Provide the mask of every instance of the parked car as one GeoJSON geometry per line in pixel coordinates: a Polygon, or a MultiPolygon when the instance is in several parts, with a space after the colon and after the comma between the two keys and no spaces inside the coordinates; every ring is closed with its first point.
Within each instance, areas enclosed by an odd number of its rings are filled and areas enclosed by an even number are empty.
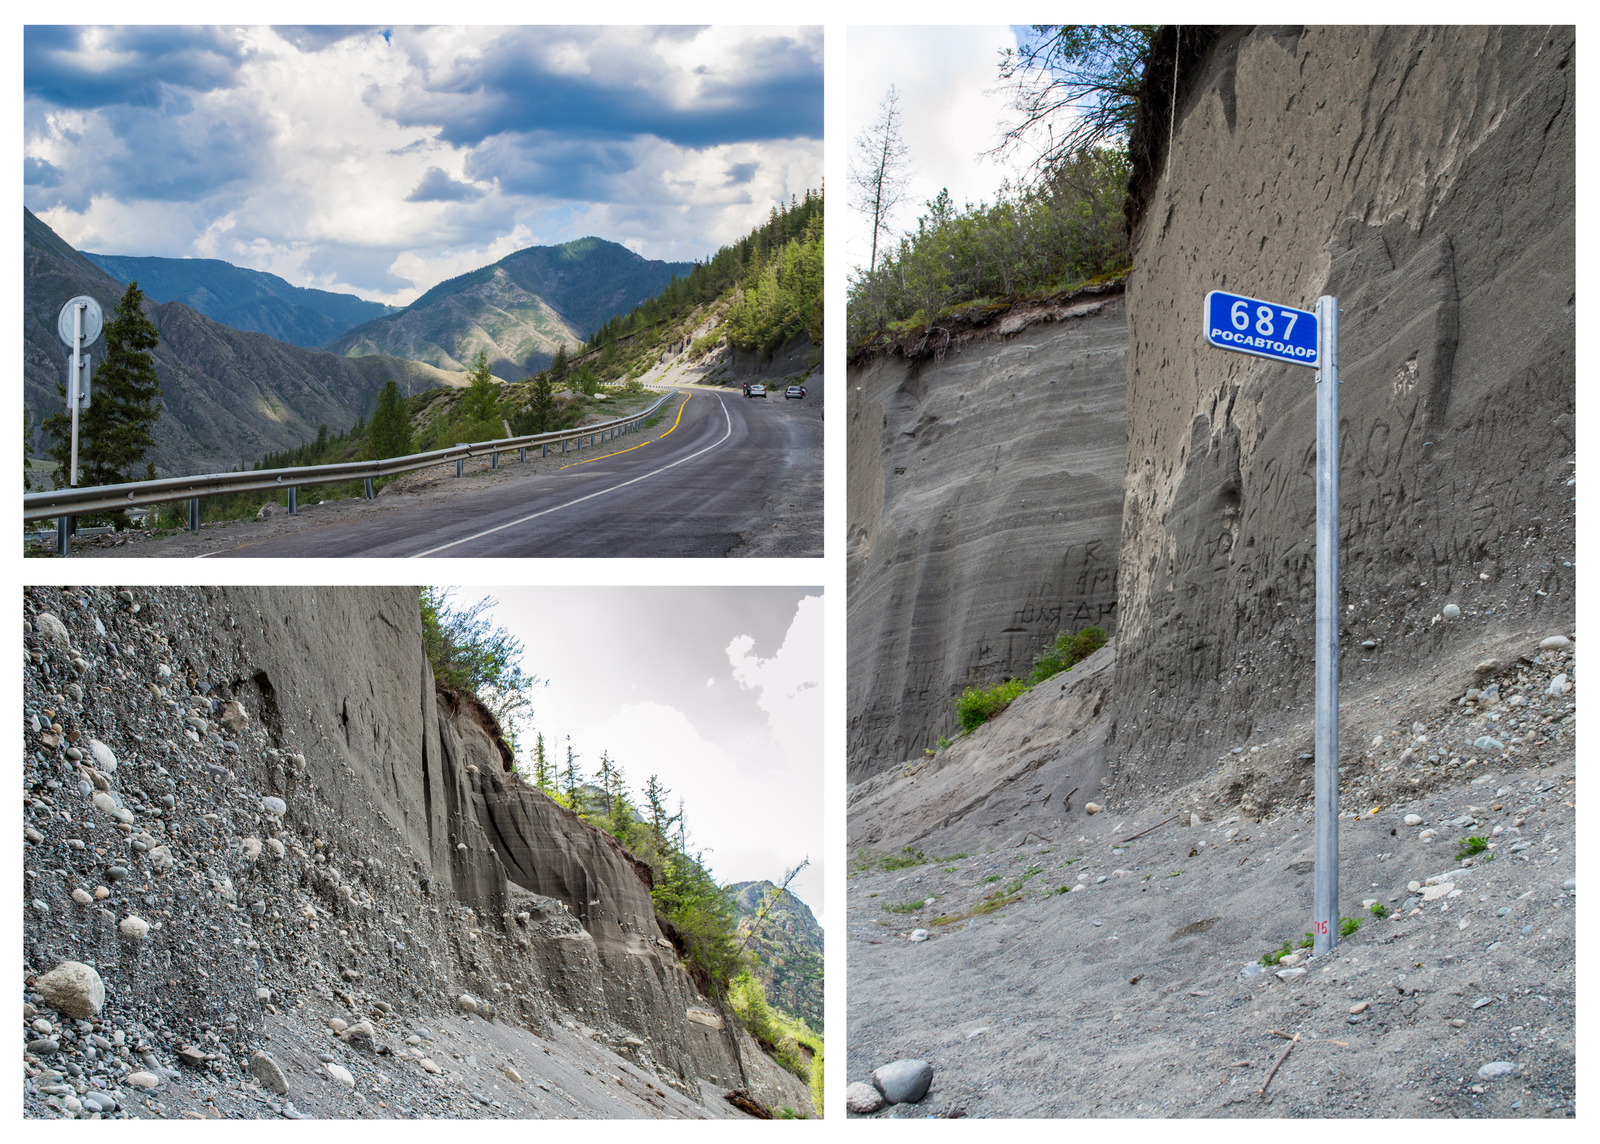
{"type": "Polygon", "coordinates": [[[765,398],[767,394],[765,385],[760,383],[753,383],[749,387],[746,393],[746,397],[760,397],[765,398]]]}
{"type": "Polygon", "coordinates": [[[791,385],[787,387],[785,394],[786,399],[795,398],[803,399],[806,395],[806,389],[799,385],[791,385]]]}

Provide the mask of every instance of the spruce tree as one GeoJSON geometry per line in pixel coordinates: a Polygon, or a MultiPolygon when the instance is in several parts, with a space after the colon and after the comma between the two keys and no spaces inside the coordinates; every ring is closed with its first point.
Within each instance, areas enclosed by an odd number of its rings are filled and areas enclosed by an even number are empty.
{"type": "Polygon", "coordinates": [[[534,779],[536,787],[549,793],[555,789],[555,775],[554,768],[548,759],[545,747],[545,743],[542,733],[537,733],[534,747],[535,761],[534,779]]]}
{"type": "Polygon", "coordinates": [[[566,381],[569,369],[569,362],[566,346],[563,341],[559,346],[549,369],[550,380],[553,386],[562,384],[566,381]]]}
{"type": "Polygon", "coordinates": [[[405,404],[393,379],[388,379],[381,393],[370,425],[368,441],[368,459],[377,460],[408,455],[413,451],[412,427],[405,404]]]}
{"type": "MultiPolygon", "coordinates": [[[[159,341],[159,332],[141,310],[144,297],[136,282],[131,282],[104,328],[104,355],[93,372],[91,405],[79,415],[79,487],[115,484],[154,477],[153,464],[137,471],[147,452],[155,443],[151,430],[160,415],[160,388],[151,353],[159,341]]],[[[51,443],[47,453],[59,464],[56,486],[65,488],[70,481],[71,417],[67,410],[47,418],[42,427],[51,443]]],[[[118,509],[108,517],[117,528],[128,527],[127,514],[118,509]]],[[[65,382],[56,386],[64,407],[67,398],[65,382]]]]}

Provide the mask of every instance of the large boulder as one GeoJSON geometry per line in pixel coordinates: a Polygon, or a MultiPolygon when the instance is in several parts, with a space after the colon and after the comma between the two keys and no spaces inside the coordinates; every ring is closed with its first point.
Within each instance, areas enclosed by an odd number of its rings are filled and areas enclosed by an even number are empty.
{"type": "Polygon", "coordinates": [[[34,987],[48,1005],[73,1018],[88,1019],[98,1016],[105,1003],[105,987],[99,974],[92,966],[76,961],[65,961],[35,981],[34,987]]]}

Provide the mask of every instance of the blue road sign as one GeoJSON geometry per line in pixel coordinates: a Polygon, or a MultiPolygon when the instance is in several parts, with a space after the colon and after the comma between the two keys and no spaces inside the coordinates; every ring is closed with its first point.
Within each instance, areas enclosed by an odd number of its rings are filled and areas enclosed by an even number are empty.
{"type": "Polygon", "coordinates": [[[1318,321],[1315,313],[1286,307],[1261,300],[1212,290],[1206,297],[1206,340],[1218,348],[1311,367],[1318,367],[1318,321]]]}

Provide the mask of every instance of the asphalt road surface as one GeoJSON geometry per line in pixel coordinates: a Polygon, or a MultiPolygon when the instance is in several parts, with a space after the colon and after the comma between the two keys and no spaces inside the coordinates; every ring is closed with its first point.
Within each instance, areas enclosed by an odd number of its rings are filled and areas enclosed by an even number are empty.
{"type": "Polygon", "coordinates": [[[437,479],[426,490],[320,505],[293,518],[282,515],[266,525],[249,522],[165,538],[105,555],[236,557],[718,557],[728,555],[821,556],[821,497],[822,431],[820,386],[810,386],[806,401],[742,399],[739,389],[684,389],[657,426],[598,449],[522,467],[510,455],[497,472],[437,479]]]}

